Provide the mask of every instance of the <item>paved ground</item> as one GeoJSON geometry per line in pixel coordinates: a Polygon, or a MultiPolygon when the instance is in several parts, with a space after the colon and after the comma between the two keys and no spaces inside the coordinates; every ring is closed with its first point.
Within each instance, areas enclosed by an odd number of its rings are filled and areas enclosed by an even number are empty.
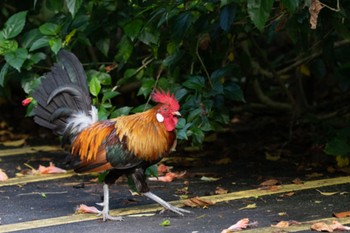
{"type": "MultiPolygon", "coordinates": [[[[155,182],[149,182],[153,192],[168,201],[180,200],[179,190],[188,187],[188,197],[201,197],[206,196],[210,201],[219,196],[215,194],[216,187],[220,187],[229,191],[229,193],[220,195],[217,203],[206,208],[189,208],[193,213],[182,217],[170,212],[159,213],[158,206],[144,197],[132,196],[128,190],[125,180],[121,180],[111,189],[111,205],[112,213],[126,215],[124,222],[103,222],[92,215],[75,215],[74,210],[77,205],[82,204],[93,205],[101,200],[102,186],[90,180],[95,177],[89,175],[85,176],[69,175],[63,178],[47,176],[38,176],[38,181],[30,182],[31,177],[14,178],[18,167],[25,168],[23,164],[27,163],[36,168],[40,164],[48,165],[49,161],[54,161],[57,166],[64,167],[64,152],[58,151],[38,151],[34,149],[26,149],[17,151],[4,147],[0,152],[0,168],[6,171],[11,178],[9,181],[0,183],[0,232],[100,232],[220,232],[242,218],[249,218],[251,222],[257,221],[258,225],[243,232],[310,232],[311,221],[319,221],[330,218],[334,212],[349,211],[350,179],[344,172],[327,173],[326,168],[307,166],[302,169],[303,159],[282,158],[276,161],[266,160],[263,152],[250,157],[248,149],[235,155],[223,148],[217,150],[223,155],[209,157],[213,150],[193,153],[180,151],[168,162],[175,164],[174,171],[187,171],[187,177],[169,183],[155,182]],[[259,185],[262,181],[274,178],[279,180],[281,184],[275,189],[268,191],[259,189],[259,185]],[[282,220],[294,220],[305,224],[283,229],[278,229],[269,227],[282,220]],[[204,176],[221,178],[216,181],[205,181],[200,178],[204,176]],[[291,182],[298,177],[304,184],[295,185],[291,182]],[[169,220],[171,225],[164,227],[159,225],[165,220],[169,220]],[[230,158],[232,162],[225,164],[222,159],[230,158]],[[257,208],[243,208],[254,203],[257,208]],[[175,166],[180,163],[184,166],[175,166]]],[[[338,219],[345,224],[350,224],[349,218],[338,219]]]]}

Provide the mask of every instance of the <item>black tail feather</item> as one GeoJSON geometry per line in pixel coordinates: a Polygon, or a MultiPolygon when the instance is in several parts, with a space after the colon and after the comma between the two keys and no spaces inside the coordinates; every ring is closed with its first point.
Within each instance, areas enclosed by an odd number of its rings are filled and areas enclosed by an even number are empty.
{"type": "Polygon", "coordinates": [[[33,98],[37,101],[37,105],[34,111],[34,121],[40,125],[53,130],[54,133],[67,137],[66,133],[71,135],[71,132],[66,132],[70,117],[74,114],[83,114],[90,117],[91,111],[91,100],[89,94],[86,78],[86,75],[82,65],[75,55],[62,49],[58,54],[58,63],[54,64],[49,73],[45,74],[39,87],[33,92],[33,98]]]}

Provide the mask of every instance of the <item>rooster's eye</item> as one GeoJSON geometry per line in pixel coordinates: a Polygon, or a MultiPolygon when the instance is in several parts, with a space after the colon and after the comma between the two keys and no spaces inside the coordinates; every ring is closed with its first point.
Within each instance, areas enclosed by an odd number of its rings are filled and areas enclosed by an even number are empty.
{"type": "Polygon", "coordinates": [[[166,107],[164,107],[163,110],[166,111],[169,109],[166,107]]]}

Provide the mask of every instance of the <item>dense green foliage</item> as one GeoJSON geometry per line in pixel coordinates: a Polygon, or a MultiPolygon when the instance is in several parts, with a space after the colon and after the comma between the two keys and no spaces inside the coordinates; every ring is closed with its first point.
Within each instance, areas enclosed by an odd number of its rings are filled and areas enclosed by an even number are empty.
{"type": "Polygon", "coordinates": [[[338,116],[349,110],[348,95],[350,60],[350,20],[350,1],[322,0],[320,12],[310,13],[309,9],[315,6],[316,0],[240,0],[150,1],[72,0],[20,1],[1,2],[0,29],[0,95],[11,98],[10,83],[21,83],[23,89],[29,96],[42,74],[47,71],[59,50],[63,47],[73,51],[84,64],[88,75],[90,91],[98,108],[101,119],[143,110],[145,106],[131,107],[146,100],[136,101],[143,96],[147,98],[154,87],[172,90],[180,101],[183,117],[178,124],[178,138],[183,139],[191,138],[194,144],[201,144],[206,132],[219,130],[223,126],[229,124],[233,112],[242,108],[234,108],[235,104],[247,101],[243,106],[243,111],[255,111],[284,112],[296,119],[312,115],[315,121],[333,114],[338,116]],[[310,17],[318,20],[311,30],[310,17]]]}

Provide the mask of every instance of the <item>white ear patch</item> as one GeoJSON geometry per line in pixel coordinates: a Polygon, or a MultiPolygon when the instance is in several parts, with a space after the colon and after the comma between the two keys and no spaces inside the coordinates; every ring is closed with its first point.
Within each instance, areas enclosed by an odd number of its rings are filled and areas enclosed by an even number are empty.
{"type": "Polygon", "coordinates": [[[163,122],[164,121],[164,117],[159,113],[157,113],[156,116],[157,121],[159,122],[163,122]]]}

